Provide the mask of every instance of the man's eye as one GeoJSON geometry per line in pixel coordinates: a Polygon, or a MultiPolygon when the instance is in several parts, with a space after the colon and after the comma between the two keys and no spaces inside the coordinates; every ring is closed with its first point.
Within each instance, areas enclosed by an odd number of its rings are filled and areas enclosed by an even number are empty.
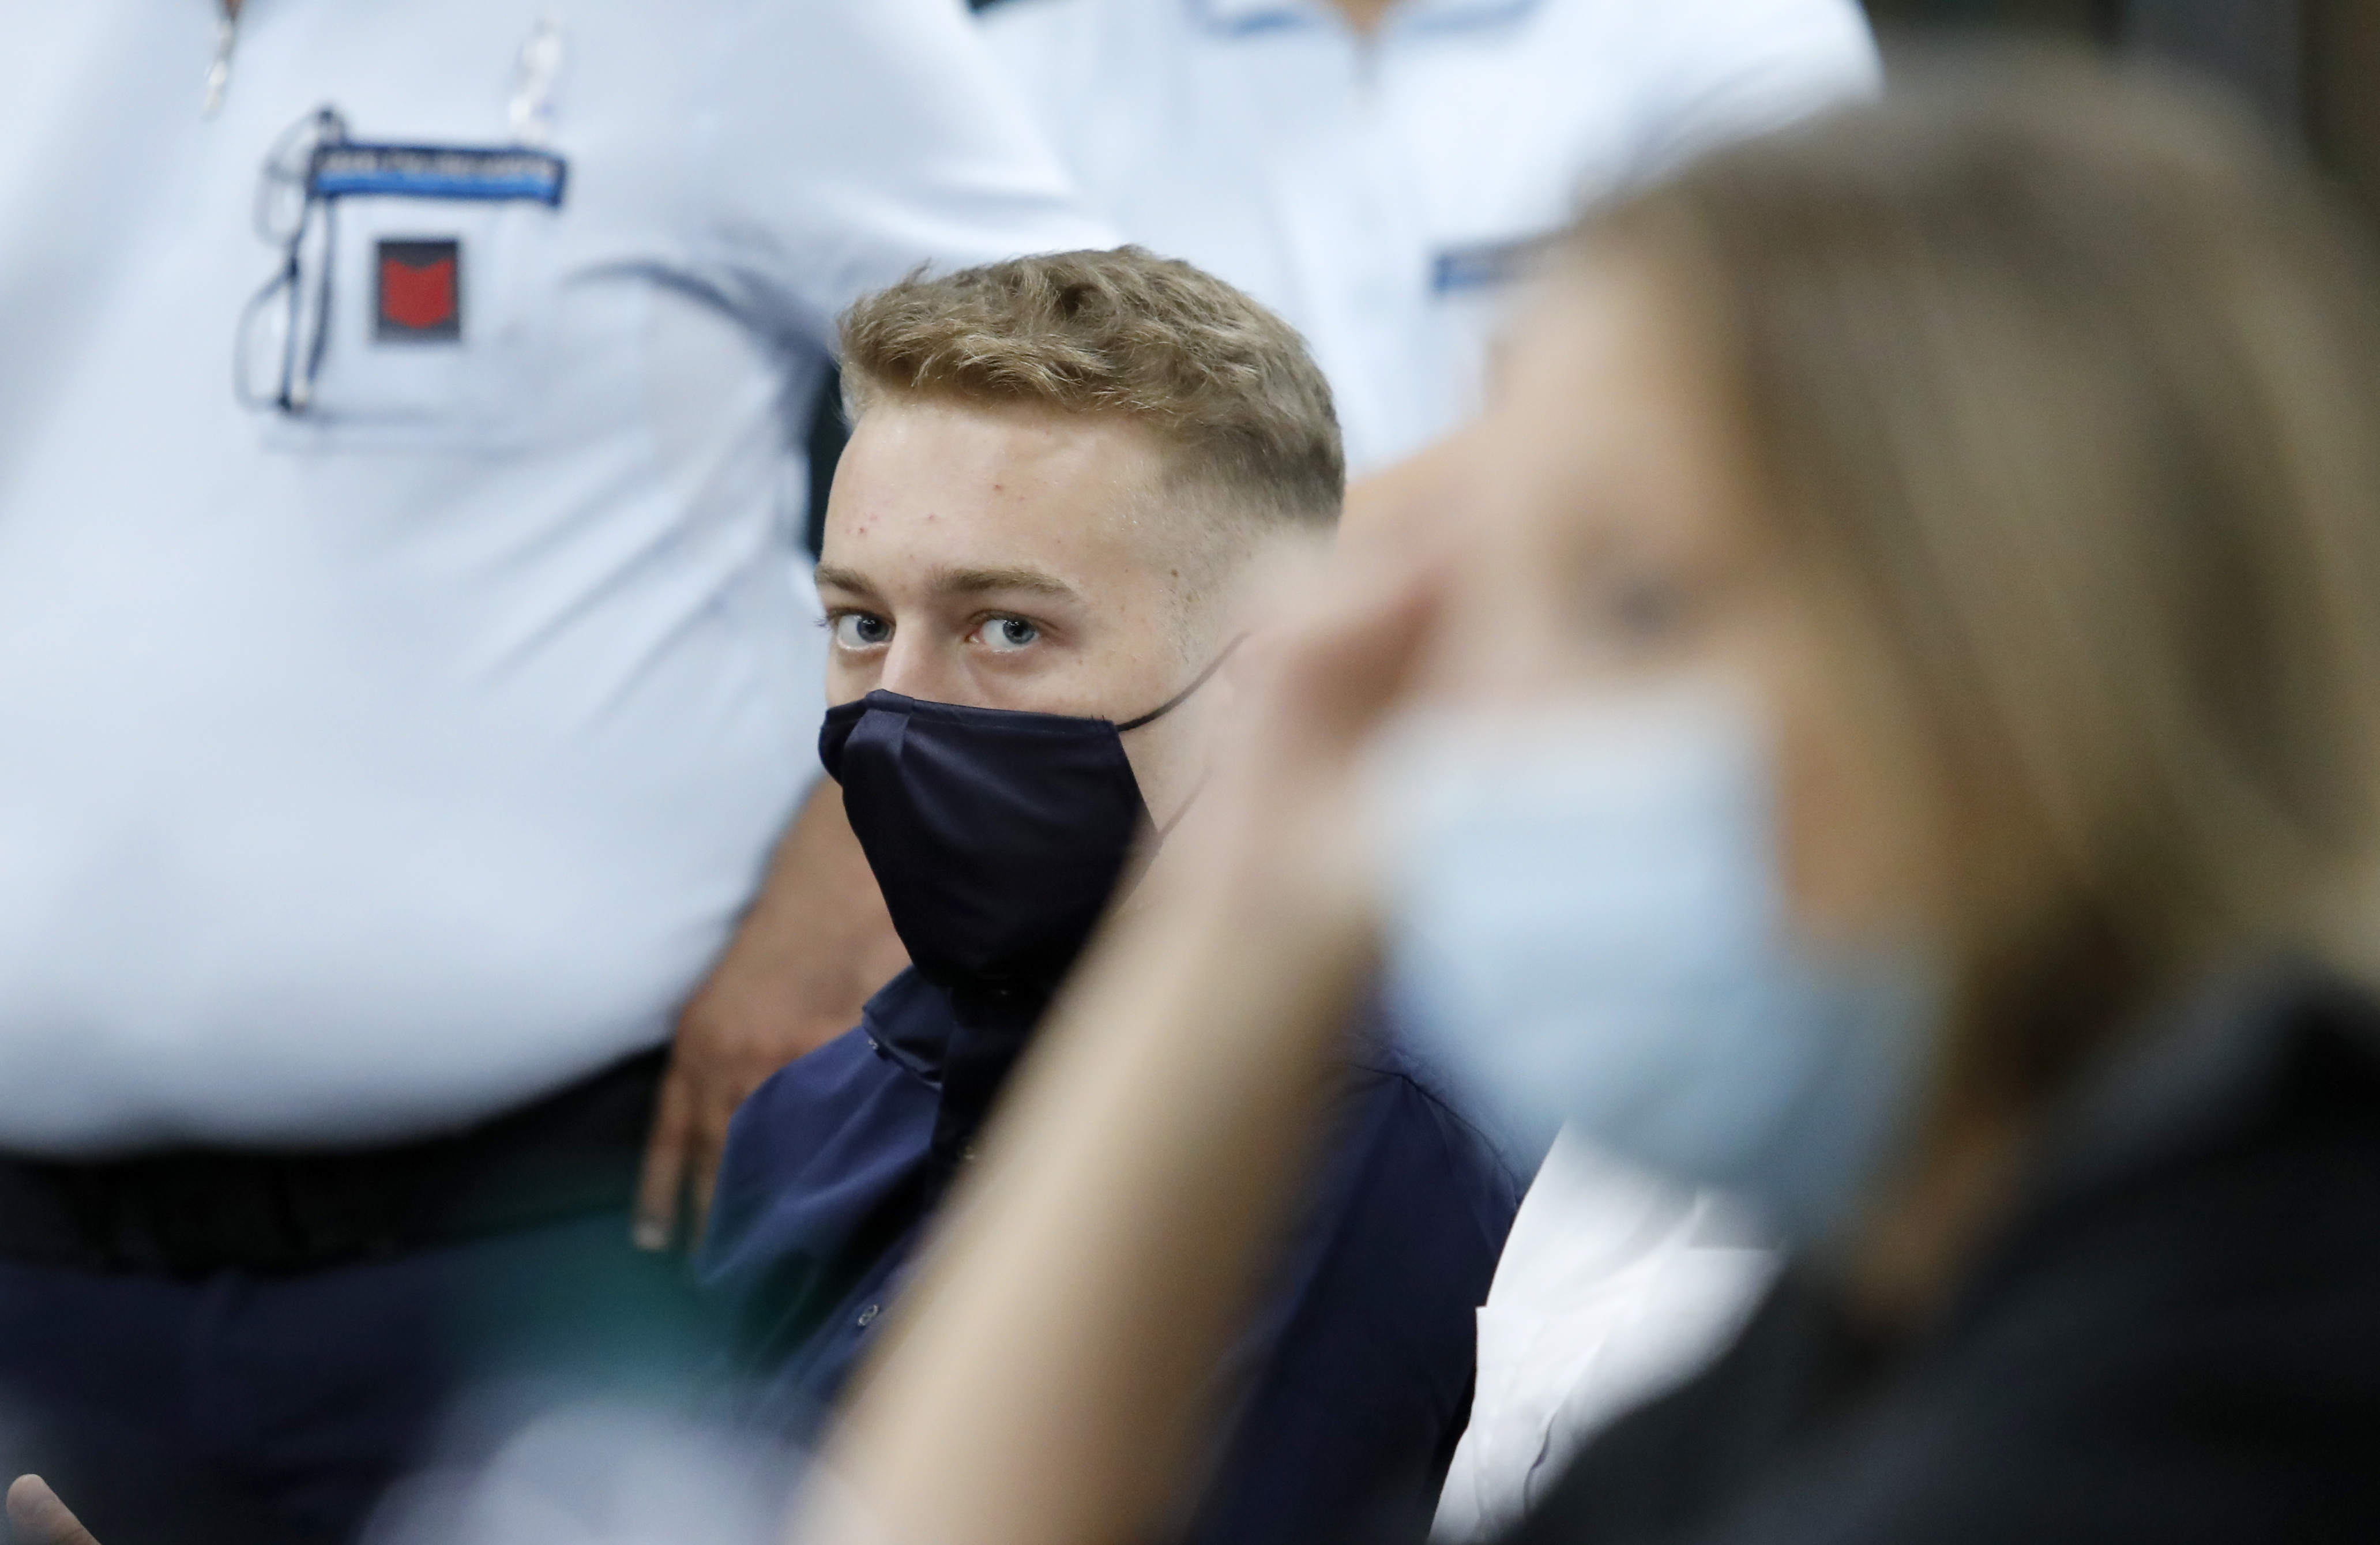
{"type": "Polygon", "coordinates": [[[1024,649],[1038,639],[1038,626],[1023,618],[1001,617],[989,620],[980,632],[987,646],[996,651],[1012,651],[1024,649]]]}
{"type": "Polygon", "coordinates": [[[892,638],[892,628],[887,620],[872,614],[856,612],[841,614],[832,620],[834,640],[839,647],[855,650],[871,648],[883,644],[892,638]]]}

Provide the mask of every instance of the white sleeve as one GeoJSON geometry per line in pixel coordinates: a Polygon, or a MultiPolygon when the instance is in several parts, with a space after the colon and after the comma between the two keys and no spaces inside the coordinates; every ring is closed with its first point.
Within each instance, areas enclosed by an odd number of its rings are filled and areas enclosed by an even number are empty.
{"type": "MultiPolygon", "coordinates": [[[[797,709],[791,710],[796,723],[816,724],[822,720],[828,706],[825,696],[830,637],[825,625],[825,615],[814,576],[814,564],[808,551],[797,548],[791,557],[787,578],[795,590],[801,621],[798,658],[791,672],[794,678],[808,685],[809,690],[797,709]]],[[[826,773],[813,756],[805,764],[813,785],[826,773]]]]}
{"type": "Polygon", "coordinates": [[[1881,67],[1873,36],[1858,0],[1666,0],[1645,10],[1664,34],[1651,53],[1655,61],[1634,171],[1653,176],[1715,144],[1765,131],[1836,103],[1875,93],[1881,82],[1881,67]]]}
{"type": "Polygon", "coordinates": [[[700,138],[696,161],[711,183],[698,237],[702,258],[726,271],[734,286],[758,286],[795,306],[817,336],[845,305],[924,263],[952,269],[1030,252],[1114,245],[1119,237],[1087,208],[957,0],[764,0],[738,8],[719,46],[713,100],[691,103],[700,138]]]}

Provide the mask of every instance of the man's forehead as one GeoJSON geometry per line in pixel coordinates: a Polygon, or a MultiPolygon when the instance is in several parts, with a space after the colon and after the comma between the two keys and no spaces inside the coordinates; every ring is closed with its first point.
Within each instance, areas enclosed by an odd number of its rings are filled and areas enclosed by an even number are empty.
{"type": "Polygon", "coordinates": [[[893,583],[953,591],[1082,591],[1089,579],[1103,589],[1121,578],[1120,569],[1163,567],[1171,555],[1153,547],[1149,505],[1162,464],[1131,423],[1102,416],[1022,415],[924,403],[871,407],[856,431],[829,504],[825,568],[848,590],[893,583]]]}

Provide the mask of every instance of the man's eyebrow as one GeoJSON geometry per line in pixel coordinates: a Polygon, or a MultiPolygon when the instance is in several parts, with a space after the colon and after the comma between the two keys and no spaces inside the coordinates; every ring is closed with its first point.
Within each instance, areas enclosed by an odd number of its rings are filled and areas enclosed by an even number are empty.
{"type": "Polygon", "coordinates": [[[855,570],[827,564],[819,564],[813,571],[814,581],[820,589],[831,587],[863,596],[873,597],[878,593],[865,577],[855,570]]]}
{"type": "Polygon", "coordinates": [[[1077,593],[1074,588],[1049,573],[1034,569],[963,567],[944,570],[936,578],[936,589],[946,593],[966,595],[1008,591],[1058,598],[1074,598],[1077,593]]]}

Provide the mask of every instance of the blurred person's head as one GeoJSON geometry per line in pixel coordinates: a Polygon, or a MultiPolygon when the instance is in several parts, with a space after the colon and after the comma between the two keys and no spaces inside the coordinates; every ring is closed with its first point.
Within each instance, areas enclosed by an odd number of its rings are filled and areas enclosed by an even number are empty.
{"type": "MultiPolygon", "coordinates": [[[[1765,754],[1765,813],[1779,902],[1807,952],[1925,961],[1938,987],[1904,1028],[1929,1042],[1900,1093],[1909,1171],[1934,1174],[1929,1216],[1957,1213],[1962,1134],[2017,1132],[2107,1043],[2209,968],[2277,949],[2348,960],[2376,921],[2361,908],[2380,817],[2380,327],[2362,253],[2313,186],[2239,124],[2173,89],[2115,82],[2079,65],[2034,65],[1921,89],[1704,160],[1670,182],[1590,217],[1512,349],[1499,403],[1465,444],[1469,544],[1426,665],[1439,692],[1527,712],[1682,696],[1745,704],[1765,754]]],[[[1776,1071],[1843,1094],[1860,1072],[1817,1054],[1776,1071]]],[[[1642,809],[1702,798],[1673,777],[1642,809]]]]}
{"type": "Polygon", "coordinates": [[[1242,293],[1192,266],[1132,248],[1022,258],[940,277],[917,276],[857,303],[842,323],[843,369],[852,432],[830,498],[818,580],[832,630],[829,689],[829,760],[913,958],[942,979],[1002,974],[1042,980],[1062,967],[1105,901],[1137,833],[1178,820],[1204,778],[1214,714],[1229,700],[1229,679],[1209,679],[1245,627],[1259,574],[1328,540],[1341,510],[1344,465],[1329,386],[1294,331],[1242,293]]]}

